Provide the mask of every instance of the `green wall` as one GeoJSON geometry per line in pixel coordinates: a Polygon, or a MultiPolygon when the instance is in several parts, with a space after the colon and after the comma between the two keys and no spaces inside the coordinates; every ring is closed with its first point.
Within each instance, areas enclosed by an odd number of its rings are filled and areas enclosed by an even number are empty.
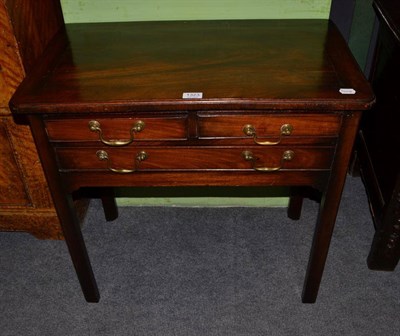
{"type": "MultiPolygon", "coordinates": [[[[85,22],[118,21],[184,20],[223,19],[255,19],[288,18],[329,18],[331,0],[205,0],[199,1],[185,0],[61,0],[66,23],[85,22]]],[[[255,189],[241,188],[227,190],[218,188],[214,189],[183,188],[173,189],[151,189],[134,188],[117,191],[119,205],[125,205],[214,206],[287,206],[287,198],[283,188],[271,192],[263,189],[258,189],[255,195],[255,189]],[[229,197],[225,197],[228,193],[229,197]]]]}
{"type": "Polygon", "coordinates": [[[275,18],[328,18],[330,8],[331,0],[204,0],[200,1],[194,0],[61,0],[62,5],[66,22],[132,21],[157,20],[184,20],[207,19],[252,19],[275,18]]]}
{"type": "Polygon", "coordinates": [[[354,13],[352,24],[350,37],[349,42],[349,46],[360,66],[362,70],[366,70],[368,53],[370,45],[371,35],[373,31],[375,17],[375,13],[372,6],[373,0],[357,0],[354,13]]]}

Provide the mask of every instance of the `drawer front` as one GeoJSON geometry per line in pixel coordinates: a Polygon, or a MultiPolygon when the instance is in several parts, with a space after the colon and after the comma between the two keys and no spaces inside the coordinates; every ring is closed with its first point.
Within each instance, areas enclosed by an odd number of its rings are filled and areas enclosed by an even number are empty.
{"type": "Polygon", "coordinates": [[[140,118],[106,118],[55,120],[46,120],[46,127],[48,136],[51,141],[101,141],[102,138],[105,142],[112,142],[111,145],[117,141],[122,145],[136,141],[151,140],[183,140],[187,138],[187,116],[178,116],[176,117],[168,117],[152,118],[148,117],[140,118]]]}
{"type": "Polygon", "coordinates": [[[262,172],[285,170],[325,170],[330,169],[333,153],[333,147],[290,147],[278,146],[267,149],[253,146],[240,148],[218,147],[209,148],[199,147],[165,148],[158,147],[140,148],[127,147],[123,148],[81,148],[61,147],[56,149],[60,171],[79,170],[110,170],[116,172],[126,173],[136,171],[168,171],[181,170],[185,171],[208,170],[258,170],[262,172]]]}
{"type": "Polygon", "coordinates": [[[341,116],[334,114],[317,115],[309,114],[289,115],[281,114],[257,115],[253,114],[245,115],[205,115],[198,115],[198,134],[200,138],[244,138],[256,136],[257,139],[266,139],[277,142],[282,137],[282,141],[298,137],[336,137],[339,133],[341,121],[341,116]]]}

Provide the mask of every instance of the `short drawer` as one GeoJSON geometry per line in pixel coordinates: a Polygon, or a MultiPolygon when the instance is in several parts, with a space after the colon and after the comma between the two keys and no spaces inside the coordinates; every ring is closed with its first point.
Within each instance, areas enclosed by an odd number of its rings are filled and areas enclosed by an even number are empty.
{"type": "Polygon", "coordinates": [[[266,149],[253,146],[240,148],[218,147],[209,148],[198,147],[164,148],[159,147],[139,148],[128,147],[124,148],[81,148],[61,147],[56,149],[60,170],[64,171],[73,170],[109,170],[119,173],[132,172],[136,170],[145,171],[167,171],[182,170],[187,171],[206,170],[258,170],[262,172],[285,170],[325,170],[330,169],[333,155],[333,147],[295,147],[277,146],[266,149]]]}
{"type": "Polygon", "coordinates": [[[171,117],[153,118],[149,117],[137,118],[106,118],[55,120],[46,120],[46,127],[48,136],[51,141],[100,141],[114,145],[122,145],[136,141],[151,140],[181,140],[187,138],[187,116],[178,116],[176,117],[171,117]]]}
{"type": "Polygon", "coordinates": [[[341,122],[341,116],[334,114],[305,114],[291,115],[279,114],[257,115],[253,114],[243,115],[205,115],[198,115],[198,134],[200,138],[244,138],[251,137],[257,139],[264,139],[273,142],[279,142],[293,138],[300,137],[336,137],[339,133],[341,122]]]}

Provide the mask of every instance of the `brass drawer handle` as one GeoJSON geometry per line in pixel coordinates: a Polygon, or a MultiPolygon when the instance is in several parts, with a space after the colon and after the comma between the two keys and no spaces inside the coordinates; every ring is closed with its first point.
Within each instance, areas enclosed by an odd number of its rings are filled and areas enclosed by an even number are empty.
{"type": "Polygon", "coordinates": [[[260,172],[272,172],[279,171],[283,166],[285,161],[291,161],[294,157],[294,152],[291,150],[286,150],[283,154],[281,158],[280,166],[276,167],[258,167],[257,168],[256,163],[259,159],[258,157],[255,157],[251,151],[246,150],[242,152],[242,157],[247,161],[251,161],[253,169],[260,172]]]}
{"type": "Polygon", "coordinates": [[[124,146],[128,145],[134,141],[134,133],[138,133],[142,131],[145,127],[145,123],[142,121],[137,121],[129,131],[130,135],[130,139],[126,140],[108,140],[104,139],[103,134],[100,123],[96,120],[91,120],[88,124],[89,129],[93,132],[97,132],[99,134],[99,138],[102,143],[109,146],[124,146]]]}
{"type": "Polygon", "coordinates": [[[258,141],[257,139],[257,135],[256,130],[254,126],[250,124],[246,124],[243,128],[243,133],[247,136],[252,136],[255,143],[259,145],[276,145],[280,143],[282,139],[283,136],[290,136],[293,130],[293,126],[290,124],[283,124],[280,129],[280,136],[278,140],[276,141],[258,141]]]}
{"type": "Polygon", "coordinates": [[[111,161],[107,152],[103,150],[97,150],[96,154],[99,160],[103,161],[107,161],[107,168],[111,171],[115,173],[118,173],[123,174],[136,172],[140,163],[141,162],[147,159],[148,155],[145,151],[141,151],[137,153],[135,160],[135,164],[134,169],[117,169],[112,167],[112,165],[111,161]]]}

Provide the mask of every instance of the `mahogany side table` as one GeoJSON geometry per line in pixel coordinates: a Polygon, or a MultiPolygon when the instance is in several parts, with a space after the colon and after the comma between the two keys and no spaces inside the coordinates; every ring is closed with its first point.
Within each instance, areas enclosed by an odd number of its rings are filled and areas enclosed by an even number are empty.
{"type": "MultiPolygon", "coordinates": [[[[80,228],[71,201],[71,193],[82,187],[108,188],[126,186],[292,186],[294,191],[302,187],[311,187],[321,192],[322,197],[303,290],[303,302],[315,302],[324,268],[354,140],[362,111],[370,108],[375,99],[372,91],[335,26],[327,20],[223,20],[219,21],[200,21],[70,24],[55,37],[36,66],[35,70],[19,87],[10,104],[15,118],[25,118],[30,125],[62,226],[71,257],[87,302],[98,302],[99,295],[80,228]]],[[[301,194],[293,194],[289,206],[289,217],[299,218],[301,209],[301,194]]],[[[105,193],[106,213],[115,212],[115,205],[105,193]]]]}

